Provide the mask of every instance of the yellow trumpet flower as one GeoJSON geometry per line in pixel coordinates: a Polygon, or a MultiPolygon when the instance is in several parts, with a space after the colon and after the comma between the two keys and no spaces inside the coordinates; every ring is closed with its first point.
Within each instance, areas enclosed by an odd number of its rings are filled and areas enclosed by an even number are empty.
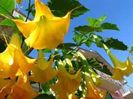
{"type": "Polygon", "coordinates": [[[42,49],[46,48],[51,49],[56,48],[59,44],[63,42],[65,34],[67,33],[69,27],[70,21],[70,17],[71,11],[67,13],[64,17],[58,17],[54,16],[48,7],[39,0],[35,0],[35,6],[36,12],[35,17],[33,21],[24,22],[24,21],[17,19],[12,20],[15,22],[18,28],[22,33],[26,39],[25,40],[26,44],[31,47],[37,49],[42,49]]]}
{"type": "Polygon", "coordinates": [[[30,80],[37,82],[43,83],[48,81],[52,79],[52,78],[56,76],[57,73],[56,70],[55,71],[52,67],[53,62],[52,58],[50,61],[45,61],[43,52],[41,51],[39,51],[38,56],[37,62],[31,69],[31,75],[30,80]]]}
{"type": "Polygon", "coordinates": [[[95,86],[91,78],[87,78],[86,76],[86,83],[87,91],[85,97],[85,99],[105,99],[106,93],[106,91],[99,89],[95,86]]]}
{"type": "Polygon", "coordinates": [[[11,91],[7,99],[23,99],[21,98],[26,99],[32,99],[36,97],[37,96],[37,92],[34,91],[31,86],[29,81],[26,76],[22,76],[24,77],[20,76],[15,84],[11,87],[11,91]]]}
{"type": "Polygon", "coordinates": [[[33,64],[34,64],[35,60],[33,59],[31,59],[25,56],[21,50],[21,46],[20,48],[21,45],[19,40],[19,36],[16,34],[15,33],[12,37],[11,41],[10,42],[7,46],[7,47],[4,52],[0,53],[0,78],[13,77],[15,77],[18,72],[19,75],[18,70],[21,70],[23,74],[24,73],[28,73],[33,64]]]}
{"type": "Polygon", "coordinates": [[[62,65],[60,66],[59,67],[59,71],[57,75],[58,79],[58,81],[52,88],[56,95],[57,99],[68,99],[69,95],[74,93],[78,88],[80,84],[81,79],[80,70],[76,72],[78,73],[74,74],[71,74],[67,72],[65,67],[62,65]]]}
{"type": "Polygon", "coordinates": [[[0,99],[5,99],[5,97],[9,95],[11,91],[11,87],[15,84],[15,79],[0,79],[0,99]]]}
{"type": "Polygon", "coordinates": [[[104,48],[107,53],[109,56],[114,66],[114,72],[112,78],[116,79],[117,80],[123,80],[124,75],[125,76],[127,76],[132,73],[133,73],[133,67],[132,63],[129,58],[124,62],[122,62],[114,56],[111,52],[107,47],[108,46],[104,45],[104,48]]]}

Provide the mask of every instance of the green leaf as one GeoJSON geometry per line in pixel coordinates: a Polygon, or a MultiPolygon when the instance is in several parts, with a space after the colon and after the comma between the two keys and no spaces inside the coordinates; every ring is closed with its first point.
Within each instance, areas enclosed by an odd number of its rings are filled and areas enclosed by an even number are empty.
{"type": "Polygon", "coordinates": [[[104,39],[99,35],[92,34],[92,38],[91,36],[93,42],[99,47],[102,47],[103,45],[104,39]]]}
{"type": "Polygon", "coordinates": [[[76,32],[75,31],[73,39],[78,45],[82,42],[83,38],[83,35],[76,32]]]}
{"type": "Polygon", "coordinates": [[[51,50],[49,49],[44,49],[43,52],[46,53],[51,53],[51,50]]]}
{"type": "Polygon", "coordinates": [[[90,65],[91,66],[96,69],[109,75],[113,75],[112,74],[109,69],[108,69],[106,65],[103,65],[105,64],[99,61],[95,58],[88,58],[87,60],[90,65]]]}
{"type": "Polygon", "coordinates": [[[92,43],[92,39],[90,38],[88,38],[88,39],[85,43],[87,47],[90,47],[92,43]]]}
{"type": "Polygon", "coordinates": [[[62,49],[66,48],[64,49],[68,49],[72,47],[75,47],[77,45],[74,43],[63,43],[59,45],[58,48],[62,49]]]}
{"type": "Polygon", "coordinates": [[[8,19],[5,19],[1,21],[0,24],[2,26],[16,26],[14,22],[12,20],[8,19]]]}
{"type": "Polygon", "coordinates": [[[48,83],[44,84],[41,85],[41,86],[44,92],[45,93],[49,92],[50,87],[48,83]]]}
{"type": "Polygon", "coordinates": [[[2,26],[11,27],[14,33],[15,32],[19,32],[19,31],[15,23],[10,19],[2,19],[4,20],[0,21],[0,26],[2,26]]]}
{"type": "Polygon", "coordinates": [[[53,95],[41,94],[34,99],[55,99],[55,97],[53,95]]]}
{"type": "Polygon", "coordinates": [[[129,53],[133,54],[133,45],[132,45],[129,50],[129,53]]]}
{"type": "Polygon", "coordinates": [[[101,32],[103,30],[99,27],[95,27],[84,25],[85,26],[81,26],[75,27],[75,31],[79,31],[80,33],[84,33],[87,34],[85,33],[96,32],[101,32]]]}
{"type": "Polygon", "coordinates": [[[119,31],[119,29],[116,24],[114,24],[106,22],[106,23],[101,24],[101,28],[104,29],[115,30],[119,31]]]}
{"type": "Polygon", "coordinates": [[[116,49],[119,50],[127,50],[128,46],[127,48],[127,44],[126,46],[122,41],[120,41],[117,39],[111,38],[109,38],[105,41],[103,42],[110,48],[116,49]]]}
{"type": "Polygon", "coordinates": [[[73,9],[74,10],[71,15],[71,18],[77,17],[83,14],[89,10],[90,9],[88,9],[79,3],[79,1],[75,0],[49,0],[48,3],[48,5],[52,11],[52,13],[56,16],[62,16],[66,15],[67,12],[73,9]]]}
{"type": "Polygon", "coordinates": [[[15,0],[0,0],[0,13],[2,14],[11,16],[13,11],[15,8],[15,0]]]}
{"type": "Polygon", "coordinates": [[[106,16],[101,16],[101,17],[97,19],[93,18],[89,18],[87,19],[89,23],[89,25],[95,27],[99,27],[102,22],[106,19],[106,16]]]}

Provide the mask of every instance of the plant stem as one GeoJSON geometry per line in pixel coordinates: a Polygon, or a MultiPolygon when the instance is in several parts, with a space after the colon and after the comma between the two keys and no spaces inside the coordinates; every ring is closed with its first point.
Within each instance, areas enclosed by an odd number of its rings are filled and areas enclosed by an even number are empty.
{"type": "Polygon", "coordinates": [[[25,22],[26,21],[27,21],[31,12],[31,7],[30,9],[31,5],[31,0],[29,0],[28,7],[28,13],[27,14],[25,22]]]}

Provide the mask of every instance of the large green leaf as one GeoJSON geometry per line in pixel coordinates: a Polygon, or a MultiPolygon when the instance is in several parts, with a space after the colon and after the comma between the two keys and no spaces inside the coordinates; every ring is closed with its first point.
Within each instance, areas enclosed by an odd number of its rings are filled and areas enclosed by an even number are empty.
{"type": "Polygon", "coordinates": [[[128,46],[127,48],[127,44],[126,46],[122,41],[120,41],[117,39],[112,38],[108,38],[104,43],[110,48],[116,49],[119,50],[127,50],[128,46]]]}
{"type": "Polygon", "coordinates": [[[59,16],[63,16],[69,11],[73,9],[75,10],[72,12],[71,18],[77,17],[83,14],[89,10],[90,9],[88,9],[79,3],[79,1],[75,0],[49,0],[48,3],[48,5],[52,11],[54,15],[59,16]]]}
{"type": "Polygon", "coordinates": [[[101,24],[101,28],[104,29],[115,30],[119,30],[119,29],[116,24],[114,24],[106,22],[106,23],[101,24]]]}
{"type": "Polygon", "coordinates": [[[13,10],[15,9],[15,0],[0,0],[0,13],[6,15],[10,15],[8,16],[12,15],[13,10]]]}

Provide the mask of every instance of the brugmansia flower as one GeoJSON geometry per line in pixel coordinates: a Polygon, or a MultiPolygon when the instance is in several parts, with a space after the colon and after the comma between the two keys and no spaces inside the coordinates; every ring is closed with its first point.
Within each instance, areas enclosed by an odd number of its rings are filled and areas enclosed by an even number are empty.
{"type": "Polygon", "coordinates": [[[0,99],[5,99],[5,97],[9,95],[11,91],[11,87],[15,84],[15,79],[10,80],[12,79],[0,79],[0,99]]]}
{"type": "Polygon", "coordinates": [[[86,83],[87,91],[85,97],[85,99],[105,99],[106,93],[106,92],[102,90],[97,88],[94,84],[91,78],[87,78],[86,76],[86,83]]]}
{"type": "Polygon", "coordinates": [[[20,43],[18,34],[13,34],[13,35],[10,42],[7,46],[7,47],[4,52],[0,53],[0,78],[2,78],[15,77],[17,73],[18,74],[19,74],[18,71],[20,71],[25,74],[28,73],[35,61],[34,59],[31,59],[25,56],[21,50],[21,46],[20,48],[21,44],[20,43]]]}
{"type": "Polygon", "coordinates": [[[80,70],[75,73],[77,74],[71,74],[67,72],[65,67],[63,66],[65,65],[60,65],[59,67],[59,71],[57,75],[58,79],[58,81],[52,88],[56,95],[57,99],[68,99],[69,95],[75,92],[78,88],[80,84],[81,79],[80,70]]]}
{"type": "Polygon", "coordinates": [[[44,58],[44,55],[42,51],[39,51],[38,56],[37,63],[32,67],[31,71],[31,75],[30,80],[37,82],[43,83],[48,81],[52,79],[52,78],[56,76],[57,72],[52,68],[53,60],[52,59],[48,61],[47,62],[44,58]]]}
{"type": "Polygon", "coordinates": [[[124,62],[122,62],[114,56],[111,52],[107,47],[108,46],[104,45],[104,48],[107,53],[109,56],[114,66],[114,72],[112,77],[117,80],[123,80],[123,76],[127,76],[132,73],[133,73],[133,67],[132,63],[129,58],[124,62]]]}
{"type": "Polygon", "coordinates": [[[51,49],[56,48],[59,44],[63,42],[64,36],[67,32],[69,27],[70,21],[70,17],[71,11],[67,13],[64,17],[58,17],[54,16],[48,7],[39,0],[35,0],[35,6],[36,12],[35,17],[33,21],[24,22],[24,21],[18,19],[14,19],[14,21],[16,24],[18,28],[22,33],[26,39],[25,41],[27,45],[36,49],[42,49],[46,48],[51,49]]]}
{"type": "Polygon", "coordinates": [[[8,97],[8,99],[23,99],[21,98],[26,99],[31,99],[35,98],[36,95],[37,97],[37,92],[34,91],[31,86],[29,81],[26,76],[20,76],[15,84],[11,87],[11,91],[8,97]]]}

